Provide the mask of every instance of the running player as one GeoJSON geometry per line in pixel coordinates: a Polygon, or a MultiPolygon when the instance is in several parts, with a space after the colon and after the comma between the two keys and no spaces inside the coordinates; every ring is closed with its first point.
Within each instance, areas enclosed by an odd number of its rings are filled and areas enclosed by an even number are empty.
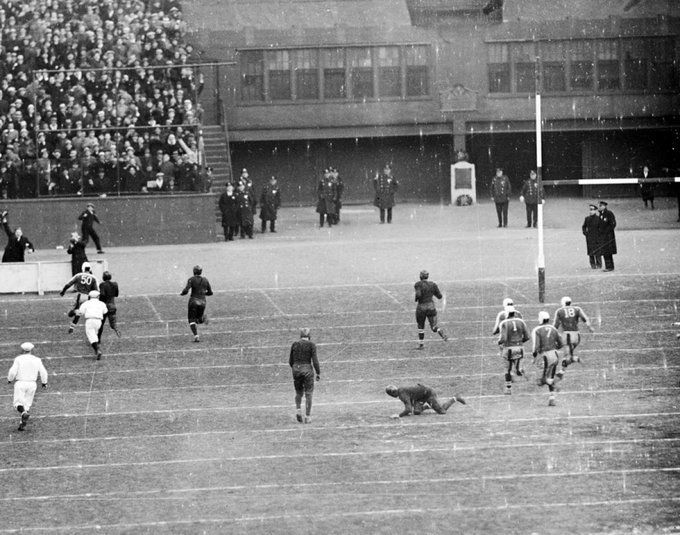
{"type": "Polygon", "coordinates": [[[538,386],[547,385],[550,393],[549,398],[549,406],[556,406],[555,395],[557,389],[555,385],[555,379],[556,369],[559,359],[559,355],[558,350],[563,347],[562,340],[556,328],[550,324],[550,317],[549,313],[545,311],[541,311],[538,315],[539,326],[535,327],[532,332],[532,339],[534,363],[537,366],[543,368],[542,375],[537,382],[538,386]]]}
{"type": "Polygon", "coordinates": [[[431,388],[421,384],[413,386],[398,387],[391,385],[386,388],[386,393],[392,397],[398,398],[404,403],[404,410],[400,413],[390,416],[395,419],[411,415],[420,415],[425,410],[430,408],[439,414],[446,414],[447,410],[457,401],[462,404],[466,404],[466,401],[460,395],[454,394],[454,396],[443,404],[440,404],[435,391],[431,388]]]}
{"type": "Polygon", "coordinates": [[[589,319],[580,307],[572,305],[572,301],[570,297],[566,296],[561,299],[561,306],[555,313],[553,324],[555,328],[562,331],[562,339],[563,343],[568,350],[568,358],[565,351],[565,355],[561,362],[561,368],[555,373],[561,378],[569,365],[575,362],[580,362],[580,358],[574,354],[574,349],[580,344],[580,334],[578,328],[579,320],[584,322],[589,332],[593,332],[589,319]]]}
{"type": "Polygon", "coordinates": [[[100,294],[99,290],[92,290],[88,295],[89,299],[80,306],[76,314],[85,318],[85,330],[87,338],[96,355],[96,360],[100,360],[102,357],[100,346],[99,332],[107,312],[107,307],[105,303],[99,300],[100,294]]]}
{"type": "Polygon", "coordinates": [[[80,306],[81,300],[81,296],[88,296],[90,291],[98,290],[98,284],[96,279],[92,273],[90,262],[84,262],[81,267],[82,271],[74,276],[63,288],[59,294],[63,297],[70,286],[74,286],[77,293],[73,308],[68,312],[68,316],[73,318],[72,322],[68,330],[69,334],[73,332],[75,327],[79,321],[79,317],[76,313],[80,306]]]}
{"type": "Polygon", "coordinates": [[[505,374],[505,394],[510,396],[513,379],[512,376],[513,366],[517,377],[521,377],[525,374],[521,364],[524,354],[524,349],[523,344],[529,340],[529,336],[527,327],[524,321],[520,318],[516,317],[514,306],[507,305],[504,312],[508,317],[501,321],[499,330],[500,334],[497,345],[501,346],[501,355],[507,363],[507,368],[505,374]]]}
{"type": "Polygon", "coordinates": [[[206,296],[211,296],[213,293],[208,279],[202,276],[202,266],[196,265],[193,269],[193,276],[189,278],[185,287],[182,291],[180,295],[184,296],[191,290],[190,298],[188,304],[188,320],[190,329],[194,336],[194,342],[200,342],[197,330],[197,324],[208,323],[208,319],[205,313],[206,303],[206,296]]]}
{"type": "MultiPolygon", "coordinates": [[[[503,320],[507,318],[507,307],[512,306],[514,307],[514,301],[510,298],[505,298],[503,301],[503,310],[497,314],[496,320],[492,334],[496,335],[500,333],[500,324],[503,320]]],[[[515,309],[515,318],[522,319],[522,314],[515,309]]]]}
{"type": "MultiPolygon", "coordinates": [[[[108,271],[103,272],[103,281],[99,286],[99,290],[100,294],[99,299],[107,305],[107,313],[105,317],[108,321],[111,328],[119,338],[122,335],[117,327],[117,309],[115,299],[119,294],[118,284],[112,281],[112,274],[108,271]]],[[[105,321],[103,320],[98,335],[100,342],[105,321]]]]}
{"type": "Polygon", "coordinates": [[[47,389],[48,377],[47,372],[40,358],[35,356],[31,353],[34,347],[33,343],[25,342],[20,345],[23,354],[16,357],[14,360],[7,377],[9,383],[14,383],[14,389],[13,406],[21,415],[21,420],[18,430],[23,431],[26,427],[35,392],[37,387],[36,382],[39,375],[43,389],[47,389]]]}
{"type": "Polygon", "coordinates": [[[441,328],[437,326],[437,312],[433,300],[433,296],[442,299],[442,295],[436,283],[429,281],[429,273],[425,270],[420,271],[420,280],[414,284],[415,292],[415,301],[418,303],[416,309],[416,316],[418,331],[419,342],[418,349],[424,349],[425,321],[428,320],[432,331],[438,333],[445,342],[449,339],[441,328]]]}

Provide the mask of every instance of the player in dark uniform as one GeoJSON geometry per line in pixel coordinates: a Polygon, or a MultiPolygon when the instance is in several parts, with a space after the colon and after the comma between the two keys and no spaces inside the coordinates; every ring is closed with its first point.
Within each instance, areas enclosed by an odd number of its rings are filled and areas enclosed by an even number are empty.
{"type": "MultiPolygon", "coordinates": [[[[107,307],[107,313],[105,317],[105,321],[108,318],[109,325],[119,338],[122,335],[117,327],[117,309],[115,301],[115,298],[119,296],[119,291],[118,284],[112,281],[112,274],[108,271],[103,272],[103,281],[99,286],[100,295],[99,300],[105,303],[107,307]]],[[[103,320],[98,335],[99,340],[101,340],[104,326],[104,322],[103,320]]]]}
{"type": "Polygon", "coordinates": [[[416,309],[416,317],[419,341],[418,349],[424,349],[425,321],[428,320],[432,331],[438,333],[445,342],[449,339],[441,328],[437,325],[437,312],[433,300],[433,296],[442,299],[442,295],[436,283],[429,281],[429,274],[426,270],[420,271],[420,281],[414,284],[415,292],[415,301],[418,303],[416,309]]]}
{"type": "Polygon", "coordinates": [[[98,283],[91,270],[91,266],[89,262],[82,263],[82,272],[75,275],[63,288],[59,294],[63,297],[70,286],[74,286],[77,293],[73,308],[68,312],[68,316],[73,318],[72,322],[68,330],[69,334],[73,332],[75,327],[80,319],[76,312],[80,307],[81,301],[81,296],[87,297],[90,291],[98,291],[98,283]]]}
{"type": "Polygon", "coordinates": [[[541,311],[538,315],[539,325],[533,329],[531,337],[533,348],[534,365],[543,369],[542,375],[537,382],[538,386],[548,385],[549,391],[549,406],[556,405],[555,396],[557,389],[555,382],[556,369],[559,359],[559,351],[563,346],[562,340],[559,333],[555,327],[550,324],[550,315],[545,311],[541,311]]]}
{"type": "Polygon", "coordinates": [[[401,413],[392,415],[392,418],[398,418],[411,415],[419,415],[425,410],[430,408],[439,414],[446,414],[447,410],[457,401],[462,404],[466,404],[465,400],[458,394],[454,394],[454,396],[442,405],[439,402],[436,394],[432,388],[419,384],[414,386],[398,387],[390,385],[386,389],[386,393],[392,397],[398,398],[404,403],[404,409],[401,413]]]}
{"type": "Polygon", "coordinates": [[[507,317],[500,322],[498,345],[501,346],[501,355],[507,364],[505,375],[505,395],[510,395],[513,381],[512,374],[514,368],[516,377],[521,377],[525,374],[521,364],[524,354],[524,343],[529,340],[529,335],[527,327],[525,323],[521,318],[517,316],[513,305],[506,305],[504,312],[507,317]]]}
{"type": "Polygon", "coordinates": [[[556,373],[561,378],[569,365],[575,362],[580,362],[580,357],[574,354],[574,350],[580,343],[581,339],[578,326],[579,321],[583,321],[591,334],[593,330],[589,319],[580,307],[573,305],[570,297],[566,296],[561,299],[561,306],[556,312],[554,317],[553,326],[557,329],[562,331],[562,341],[568,350],[568,357],[566,354],[561,363],[561,368],[556,373]]]}
{"type": "Polygon", "coordinates": [[[310,331],[307,327],[300,330],[300,339],[292,344],[289,359],[289,364],[292,370],[295,391],[296,415],[297,422],[311,423],[312,398],[316,373],[316,380],[320,380],[320,368],[316,352],[316,346],[310,339],[310,331]],[[304,421],[301,410],[301,401],[304,393],[305,399],[305,414],[304,421]]]}
{"type": "Polygon", "coordinates": [[[196,265],[193,269],[194,276],[188,279],[187,283],[180,295],[184,296],[191,290],[190,298],[188,304],[188,318],[189,326],[194,336],[194,342],[200,342],[197,330],[197,324],[207,323],[208,319],[205,313],[206,303],[206,296],[211,296],[213,293],[209,282],[206,278],[202,276],[202,266],[196,265]]]}

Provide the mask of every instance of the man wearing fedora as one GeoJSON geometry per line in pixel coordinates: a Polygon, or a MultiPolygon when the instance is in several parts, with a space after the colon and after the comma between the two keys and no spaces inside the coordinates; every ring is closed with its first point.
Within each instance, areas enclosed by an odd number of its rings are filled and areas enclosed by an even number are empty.
{"type": "Polygon", "coordinates": [[[615,233],[616,221],[614,214],[608,208],[608,203],[604,201],[600,201],[598,205],[600,224],[600,242],[601,244],[600,251],[604,259],[604,266],[603,271],[607,272],[614,271],[614,264],[613,255],[617,253],[617,249],[615,233]]]}

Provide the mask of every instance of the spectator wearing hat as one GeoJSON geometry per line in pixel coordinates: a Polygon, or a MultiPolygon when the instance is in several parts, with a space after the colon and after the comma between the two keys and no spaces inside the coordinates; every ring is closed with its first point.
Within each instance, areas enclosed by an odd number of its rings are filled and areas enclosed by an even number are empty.
{"type": "MultiPolygon", "coordinates": [[[[392,172],[391,165],[386,164],[381,172],[376,173],[373,183],[375,195],[374,200],[374,206],[379,207],[380,219],[380,223],[386,223],[391,224],[392,220],[392,211],[395,204],[395,194],[398,188],[398,183],[392,172]]],[[[332,217],[335,218],[335,213],[332,217]]]]}
{"type": "Polygon", "coordinates": [[[76,313],[78,317],[82,316],[85,320],[85,331],[87,339],[94,351],[96,360],[102,359],[102,353],[100,349],[100,343],[99,334],[102,323],[107,312],[107,307],[105,303],[99,300],[100,292],[97,290],[93,290],[88,293],[88,300],[81,304],[76,313]]]}
{"type": "Polygon", "coordinates": [[[604,266],[603,271],[607,272],[614,271],[614,264],[613,255],[617,253],[617,247],[615,233],[616,223],[615,214],[608,209],[608,203],[604,201],[600,201],[598,205],[600,224],[600,249],[601,253],[604,258],[604,266]]]}
{"type": "Polygon", "coordinates": [[[509,178],[504,173],[502,168],[498,166],[496,173],[491,182],[491,196],[492,200],[495,204],[498,221],[498,228],[507,227],[508,217],[508,211],[509,201],[512,190],[509,178]]]}
{"type": "Polygon", "coordinates": [[[295,392],[296,418],[299,423],[311,423],[312,400],[315,382],[321,379],[319,362],[318,362],[316,345],[311,340],[310,329],[304,328],[300,330],[300,339],[294,342],[291,346],[289,357],[289,365],[292,371],[295,392]],[[302,415],[301,402],[304,394],[305,400],[305,413],[304,420],[302,415]]]}
{"type": "Polygon", "coordinates": [[[23,353],[15,358],[7,376],[8,382],[14,385],[13,406],[21,415],[21,419],[18,430],[23,431],[26,427],[28,420],[30,416],[29,412],[32,405],[37,386],[36,382],[39,376],[43,389],[46,389],[48,385],[48,374],[40,358],[33,355],[32,352],[34,345],[29,342],[25,342],[20,345],[23,353]]]}
{"type": "Polygon", "coordinates": [[[86,209],[80,214],[78,218],[81,222],[81,232],[83,241],[87,246],[90,236],[93,240],[98,254],[103,254],[104,252],[101,247],[100,239],[97,233],[94,229],[94,223],[101,224],[101,223],[95,212],[94,204],[90,202],[86,204],[86,209]]]}
{"type": "MultiPolygon", "coordinates": [[[[648,206],[648,202],[651,206],[651,209],[654,210],[654,198],[655,184],[650,182],[643,182],[639,184],[639,191],[645,207],[646,209],[648,206]]],[[[649,179],[649,167],[645,165],[642,170],[642,179],[649,179]]]]}
{"type": "Polygon", "coordinates": [[[27,251],[30,253],[34,252],[34,248],[31,242],[23,234],[21,227],[17,227],[13,232],[10,228],[8,221],[8,211],[3,211],[0,215],[0,220],[8,239],[2,259],[2,263],[15,262],[25,262],[25,254],[27,251]]]}
{"type": "Polygon", "coordinates": [[[582,232],[586,239],[587,254],[589,258],[591,269],[598,269],[602,268],[601,233],[600,231],[601,223],[597,205],[589,204],[589,215],[585,217],[582,227],[582,232]]]}
{"type": "Polygon", "coordinates": [[[269,220],[270,232],[275,233],[275,225],[277,217],[277,212],[280,205],[280,191],[276,176],[271,176],[269,183],[263,187],[260,198],[260,208],[261,232],[264,234],[269,220]]]}
{"type": "Polygon", "coordinates": [[[333,224],[338,224],[340,221],[340,214],[342,206],[342,197],[344,190],[344,184],[340,176],[338,171],[334,168],[330,168],[331,178],[335,185],[336,191],[335,214],[333,218],[333,224]]]}

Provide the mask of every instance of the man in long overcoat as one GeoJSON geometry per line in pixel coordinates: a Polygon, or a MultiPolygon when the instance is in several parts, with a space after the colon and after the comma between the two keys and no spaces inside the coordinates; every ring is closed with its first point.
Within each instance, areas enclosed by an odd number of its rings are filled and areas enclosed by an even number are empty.
{"type": "Polygon", "coordinates": [[[275,224],[277,217],[277,212],[280,205],[280,191],[278,183],[275,176],[272,176],[269,183],[263,187],[260,198],[260,209],[261,229],[262,234],[266,231],[266,224],[268,220],[270,224],[270,231],[275,234],[275,224]]]}
{"type": "Polygon", "coordinates": [[[380,223],[385,223],[386,215],[388,224],[392,222],[392,209],[395,204],[394,194],[398,188],[398,182],[392,174],[391,166],[387,163],[381,173],[377,173],[374,179],[374,184],[375,196],[374,205],[379,208],[380,214],[380,223]]]}
{"type": "Polygon", "coordinates": [[[509,200],[512,190],[509,178],[504,174],[503,169],[499,167],[496,169],[496,173],[491,182],[491,198],[495,204],[498,221],[498,227],[507,227],[508,217],[508,210],[509,200]]]}
{"type": "Polygon", "coordinates": [[[233,241],[234,235],[237,231],[239,226],[239,221],[238,200],[232,184],[228,184],[225,191],[221,195],[219,201],[219,206],[222,216],[222,224],[224,231],[225,241],[233,241]]]}
{"type": "Polygon", "coordinates": [[[34,248],[31,242],[23,234],[22,229],[18,227],[13,231],[10,229],[7,215],[7,211],[3,211],[0,215],[1,222],[8,239],[1,262],[25,262],[25,251],[34,252],[34,248]]]}
{"type": "Polygon", "coordinates": [[[237,197],[240,233],[240,237],[243,239],[247,235],[249,239],[253,239],[253,222],[254,224],[253,212],[254,200],[252,190],[246,190],[246,185],[243,183],[239,183],[237,197]]]}
{"type": "Polygon", "coordinates": [[[608,204],[604,201],[599,201],[599,209],[601,245],[601,253],[604,258],[604,267],[603,271],[614,271],[614,266],[613,255],[617,253],[617,249],[615,233],[616,221],[614,214],[607,208],[608,204]]]}
{"type": "Polygon", "coordinates": [[[597,206],[593,204],[589,204],[589,214],[584,220],[582,227],[582,231],[586,239],[587,252],[590,262],[591,269],[598,269],[602,268],[602,255],[601,248],[600,225],[600,219],[597,206]]]}
{"type": "Polygon", "coordinates": [[[326,169],[323,176],[320,180],[317,186],[317,192],[318,198],[316,211],[319,215],[319,221],[321,229],[324,225],[324,218],[327,222],[329,227],[332,226],[336,212],[337,191],[336,186],[332,179],[330,171],[326,169]]]}

